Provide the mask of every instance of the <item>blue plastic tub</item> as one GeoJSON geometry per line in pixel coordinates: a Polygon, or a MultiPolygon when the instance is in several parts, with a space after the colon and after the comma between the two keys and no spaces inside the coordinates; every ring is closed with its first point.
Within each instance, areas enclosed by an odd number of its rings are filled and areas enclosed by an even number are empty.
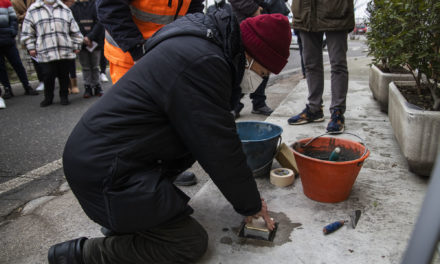
{"type": "Polygon", "coordinates": [[[254,177],[269,177],[273,159],[275,156],[278,146],[281,142],[281,135],[283,131],[280,126],[266,122],[254,121],[236,122],[237,131],[243,146],[243,150],[247,158],[247,163],[253,172],[254,177]]]}

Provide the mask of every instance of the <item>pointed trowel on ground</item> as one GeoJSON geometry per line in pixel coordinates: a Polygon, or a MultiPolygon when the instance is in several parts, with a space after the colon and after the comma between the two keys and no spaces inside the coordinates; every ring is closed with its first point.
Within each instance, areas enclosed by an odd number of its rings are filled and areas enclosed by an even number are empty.
{"type": "Polygon", "coordinates": [[[358,222],[361,215],[361,210],[354,210],[350,215],[350,220],[343,220],[334,222],[324,227],[323,232],[326,235],[331,233],[337,230],[341,227],[346,223],[350,221],[351,226],[353,229],[356,228],[358,222]]]}

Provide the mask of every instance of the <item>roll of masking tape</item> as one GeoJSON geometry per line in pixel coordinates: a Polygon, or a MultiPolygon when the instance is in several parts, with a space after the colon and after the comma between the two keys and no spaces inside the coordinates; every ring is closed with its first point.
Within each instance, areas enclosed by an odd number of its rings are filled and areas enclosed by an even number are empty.
{"type": "Polygon", "coordinates": [[[279,187],[284,187],[293,184],[294,180],[294,173],[292,170],[285,168],[277,168],[270,171],[270,182],[275,185],[279,187]]]}

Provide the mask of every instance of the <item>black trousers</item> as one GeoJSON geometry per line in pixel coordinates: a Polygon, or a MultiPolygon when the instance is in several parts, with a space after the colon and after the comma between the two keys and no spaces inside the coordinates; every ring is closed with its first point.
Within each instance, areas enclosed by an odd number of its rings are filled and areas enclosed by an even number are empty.
{"type": "Polygon", "coordinates": [[[98,238],[93,238],[86,241],[83,247],[83,259],[86,264],[99,264],[122,263],[126,264],[149,263],[193,263],[203,256],[207,249],[208,239],[208,235],[202,226],[193,218],[189,216],[179,221],[170,223],[144,231],[131,234],[98,238]]]}
{"type": "Polygon", "coordinates": [[[9,61],[16,73],[24,87],[29,86],[29,81],[25,69],[23,65],[17,48],[15,44],[11,45],[5,46],[0,46],[0,80],[1,84],[5,87],[10,87],[10,83],[7,72],[5,62],[5,57],[9,61]]]}
{"type": "Polygon", "coordinates": [[[45,88],[44,91],[44,95],[46,100],[52,101],[54,97],[55,79],[58,78],[60,87],[59,94],[61,98],[66,97],[67,99],[68,93],[68,86],[70,81],[69,76],[69,67],[72,62],[66,59],[64,60],[58,60],[45,63],[39,63],[41,67],[43,74],[44,84],[45,88]]]}

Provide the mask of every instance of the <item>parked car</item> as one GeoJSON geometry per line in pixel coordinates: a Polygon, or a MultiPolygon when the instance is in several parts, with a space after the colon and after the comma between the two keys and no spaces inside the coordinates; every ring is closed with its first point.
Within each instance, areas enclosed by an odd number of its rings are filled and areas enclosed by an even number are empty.
{"type": "Polygon", "coordinates": [[[364,23],[358,23],[360,24],[356,24],[356,25],[353,32],[354,32],[354,34],[358,35],[362,35],[366,33],[367,33],[367,25],[364,23]]]}

